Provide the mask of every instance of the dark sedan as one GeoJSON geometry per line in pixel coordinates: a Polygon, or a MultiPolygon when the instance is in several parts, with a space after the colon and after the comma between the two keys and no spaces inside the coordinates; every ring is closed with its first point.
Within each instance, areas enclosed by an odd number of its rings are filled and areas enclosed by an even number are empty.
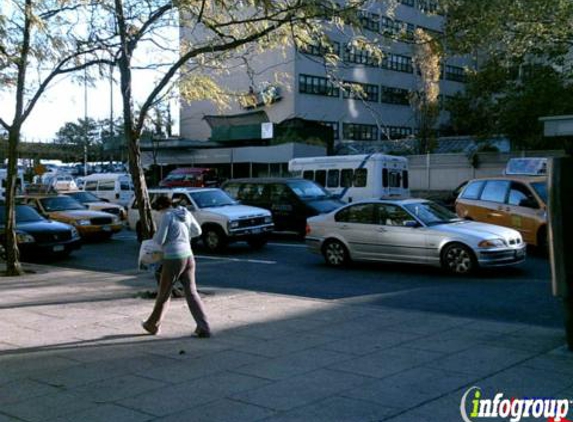
{"type": "MultiPolygon", "coordinates": [[[[26,205],[16,205],[16,230],[18,247],[22,258],[40,258],[50,255],[66,256],[72,251],[81,247],[81,240],[77,231],[74,227],[66,224],[45,219],[35,210],[31,207],[26,205]]],[[[6,225],[5,218],[5,205],[0,205],[0,257],[5,260],[5,246],[6,238],[4,229],[6,225]]]]}

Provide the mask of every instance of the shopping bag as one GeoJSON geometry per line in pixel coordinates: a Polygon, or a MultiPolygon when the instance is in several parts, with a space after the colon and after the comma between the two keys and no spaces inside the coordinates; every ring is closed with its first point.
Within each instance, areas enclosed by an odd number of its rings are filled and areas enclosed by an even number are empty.
{"type": "Polygon", "coordinates": [[[159,244],[152,239],[142,241],[139,253],[138,266],[139,270],[145,270],[152,265],[157,264],[161,261],[163,257],[163,253],[159,244]]]}

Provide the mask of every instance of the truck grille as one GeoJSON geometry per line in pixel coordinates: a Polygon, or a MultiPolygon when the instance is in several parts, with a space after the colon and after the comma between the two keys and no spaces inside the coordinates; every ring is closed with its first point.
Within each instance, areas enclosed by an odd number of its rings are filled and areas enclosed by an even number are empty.
{"type": "Polygon", "coordinates": [[[248,218],[241,220],[239,220],[239,228],[243,228],[257,226],[262,225],[266,222],[264,222],[265,218],[263,217],[256,217],[252,218],[248,218]]]}
{"type": "Polygon", "coordinates": [[[92,218],[90,221],[92,225],[104,225],[111,224],[112,222],[112,218],[110,217],[99,217],[97,218],[92,218]]]}

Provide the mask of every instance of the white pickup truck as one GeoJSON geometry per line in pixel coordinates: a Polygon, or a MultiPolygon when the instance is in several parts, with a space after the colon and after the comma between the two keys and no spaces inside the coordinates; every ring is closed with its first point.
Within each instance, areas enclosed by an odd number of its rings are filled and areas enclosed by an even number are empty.
{"type": "MultiPolygon", "coordinates": [[[[241,205],[227,195],[224,191],[214,188],[176,188],[174,189],[149,189],[149,193],[152,209],[156,200],[161,196],[166,196],[172,199],[177,205],[184,206],[191,212],[202,228],[202,240],[206,249],[212,252],[221,252],[230,242],[245,241],[253,248],[261,248],[267,243],[268,237],[274,226],[270,211],[256,207],[241,205]]],[[[130,202],[128,208],[128,222],[131,229],[136,231],[138,240],[142,239],[139,214],[134,197],[130,202]]],[[[156,218],[156,211],[153,211],[155,222],[156,218]]]]}

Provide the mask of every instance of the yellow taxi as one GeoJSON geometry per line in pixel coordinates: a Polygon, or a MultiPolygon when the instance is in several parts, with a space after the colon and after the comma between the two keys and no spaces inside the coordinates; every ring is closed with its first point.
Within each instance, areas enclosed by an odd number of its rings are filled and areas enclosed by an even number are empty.
{"type": "Polygon", "coordinates": [[[82,238],[95,237],[110,237],[121,230],[123,225],[118,216],[103,212],[90,210],[80,203],[69,196],[61,195],[37,195],[23,197],[20,202],[31,206],[37,210],[40,214],[47,218],[57,221],[69,224],[75,227],[82,238]]]}
{"type": "Polygon", "coordinates": [[[537,246],[541,249],[547,248],[547,208],[548,194],[546,177],[516,176],[500,176],[471,180],[461,192],[456,201],[455,209],[459,217],[466,219],[508,227],[518,230],[526,243],[537,246]]]}

